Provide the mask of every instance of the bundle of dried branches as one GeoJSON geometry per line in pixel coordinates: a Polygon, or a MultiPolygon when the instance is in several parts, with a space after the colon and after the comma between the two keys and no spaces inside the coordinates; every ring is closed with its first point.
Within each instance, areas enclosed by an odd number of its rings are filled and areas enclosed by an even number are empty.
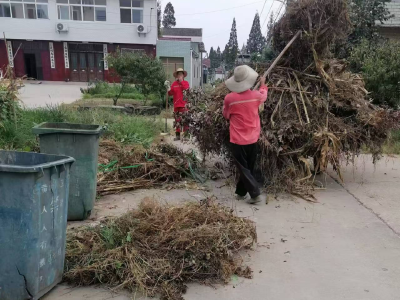
{"type": "MultiPolygon", "coordinates": [[[[278,47],[285,42],[299,29],[305,32],[297,45],[292,46],[282,63],[271,72],[268,77],[269,94],[264,111],[260,114],[262,127],[260,140],[259,165],[265,184],[274,192],[283,191],[301,195],[311,195],[314,175],[308,158],[314,158],[314,171],[324,171],[330,163],[340,176],[340,165],[342,159],[351,160],[365,146],[372,151],[374,158],[378,158],[380,153],[394,122],[391,112],[372,105],[362,79],[359,75],[348,72],[346,61],[329,58],[327,50],[330,42],[346,33],[348,24],[346,0],[297,0],[275,28],[274,37],[278,47]],[[300,58],[304,54],[304,62],[300,58]],[[307,67],[303,69],[305,60],[307,67]],[[312,61],[306,61],[308,56],[312,61]]],[[[196,97],[197,105],[191,103],[188,117],[191,124],[191,132],[198,142],[201,152],[213,154],[227,153],[229,138],[229,123],[222,117],[223,99],[230,92],[222,85],[211,95],[203,95],[201,102],[196,97]]],[[[189,91],[186,96],[190,102],[193,97],[189,91]]],[[[259,75],[264,74],[264,69],[258,68],[259,75]]]]}
{"type": "Polygon", "coordinates": [[[124,146],[111,140],[104,140],[100,142],[99,167],[97,186],[98,195],[104,195],[143,188],[148,188],[168,183],[181,181],[182,177],[186,177],[191,179],[200,180],[201,176],[198,174],[199,166],[195,153],[186,153],[169,144],[165,144],[159,145],[147,151],[141,147],[136,146],[124,146]]]}
{"type": "Polygon", "coordinates": [[[197,282],[208,284],[227,282],[233,274],[251,277],[251,269],[242,267],[242,261],[237,254],[242,249],[251,247],[256,240],[256,226],[249,220],[237,217],[228,209],[214,203],[211,198],[201,203],[189,203],[179,206],[163,206],[153,200],[145,199],[137,210],[133,210],[119,218],[106,221],[94,228],[82,228],[67,235],[66,264],[65,281],[80,285],[89,285],[99,283],[107,284],[116,288],[125,288],[135,292],[137,288],[149,296],[161,295],[161,299],[181,300],[186,288],[186,283],[197,282]]]}

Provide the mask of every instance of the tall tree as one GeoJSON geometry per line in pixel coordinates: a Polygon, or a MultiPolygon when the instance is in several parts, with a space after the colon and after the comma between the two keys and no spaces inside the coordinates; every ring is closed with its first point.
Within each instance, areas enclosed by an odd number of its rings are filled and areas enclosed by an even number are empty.
{"type": "Polygon", "coordinates": [[[214,50],[211,46],[210,53],[209,57],[211,65],[210,68],[213,69],[218,68],[219,66],[219,60],[217,54],[214,50]]]}
{"type": "Polygon", "coordinates": [[[237,34],[236,21],[234,17],[231,30],[230,37],[229,41],[225,49],[224,60],[228,68],[233,68],[235,64],[237,56],[239,49],[237,37],[237,34]]]}
{"type": "Polygon", "coordinates": [[[249,37],[247,44],[247,49],[248,53],[253,54],[261,54],[264,47],[265,47],[266,41],[265,37],[262,35],[260,22],[260,18],[258,13],[257,12],[254,18],[253,23],[249,37]]]}
{"type": "Polygon", "coordinates": [[[274,12],[271,12],[269,21],[267,25],[267,40],[268,44],[270,44],[272,39],[274,24],[274,12]]]}
{"type": "Polygon", "coordinates": [[[164,28],[168,28],[175,27],[176,25],[176,20],[174,15],[175,13],[174,7],[170,1],[166,6],[164,11],[162,23],[164,28]]]}
{"type": "Polygon", "coordinates": [[[159,37],[162,36],[161,30],[162,16],[162,12],[161,1],[159,0],[157,0],[157,19],[158,35],[159,37]]]}
{"type": "Polygon", "coordinates": [[[240,51],[240,54],[247,54],[248,52],[248,51],[247,47],[244,43],[240,51]]]}
{"type": "Polygon", "coordinates": [[[217,62],[218,60],[218,62],[219,67],[222,61],[222,55],[219,45],[216,52],[217,62]]]}

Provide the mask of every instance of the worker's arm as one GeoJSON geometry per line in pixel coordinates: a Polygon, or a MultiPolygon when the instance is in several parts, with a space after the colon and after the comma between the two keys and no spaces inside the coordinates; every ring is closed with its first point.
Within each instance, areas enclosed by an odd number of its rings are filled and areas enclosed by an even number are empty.
{"type": "Polygon", "coordinates": [[[176,83],[175,81],[170,88],[168,92],[168,95],[172,96],[173,94],[174,96],[174,86],[176,83]]]}
{"type": "Polygon", "coordinates": [[[267,100],[268,92],[268,88],[266,84],[266,79],[265,77],[261,77],[260,82],[260,87],[259,91],[261,95],[261,97],[260,101],[263,103],[267,100]]]}
{"type": "Polygon", "coordinates": [[[190,87],[188,82],[186,81],[182,81],[180,84],[182,88],[182,92],[184,90],[188,90],[190,87]]]}
{"type": "Polygon", "coordinates": [[[230,118],[230,103],[228,97],[229,96],[226,96],[224,102],[223,111],[223,115],[225,119],[229,120],[230,118]]]}

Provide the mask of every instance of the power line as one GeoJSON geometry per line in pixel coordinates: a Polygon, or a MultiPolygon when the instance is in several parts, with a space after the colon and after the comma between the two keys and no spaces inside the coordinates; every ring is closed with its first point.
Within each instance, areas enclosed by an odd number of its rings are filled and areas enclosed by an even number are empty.
{"type": "Polygon", "coordinates": [[[273,5],[274,4],[276,0],[273,0],[271,4],[270,8],[268,12],[261,28],[263,28],[266,21],[272,9],[273,5]]]}
{"type": "Polygon", "coordinates": [[[260,16],[261,16],[264,10],[267,0],[265,0],[263,7],[261,11],[260,16]]]}
{"type": "MultiPolygon", "coordinates": [[[[275,24],[281,12],[283,7],[286,3],[286,0],[285,0],[283,1],[282,1],[281,5],[277,14],[273,23],[274,24],[275,24]]],[[[264,35],[267,35],[268,29],[269,28],[267,28],[264,35]]]]}

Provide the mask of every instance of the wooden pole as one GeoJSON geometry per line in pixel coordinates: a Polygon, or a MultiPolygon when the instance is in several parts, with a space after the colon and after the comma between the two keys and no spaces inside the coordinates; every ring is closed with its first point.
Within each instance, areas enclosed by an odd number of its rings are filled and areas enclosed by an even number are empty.
{"type": "Polygon", "coordinates": [[[168,133],[167,122],[167,117],[169,106],[168,108],[169,104],[169,96],[167,91],[166,96],[166,109],[165,124],[165,133],[168,133]]]}
{"type": "MultiPolygon", "coordinates": [[[[280,60],[286,52],[291,46],[297,38],[301,35],[302,31],[300,29],[296,34],[286,46],[275,60],[266,72],[265,71],[264,77],[267,77],[270,73],[276,66],[280,60]]],[[[260,82],[259,81],[254,89],[257,90],[259,87],[260,86],[260,82]]]]}

